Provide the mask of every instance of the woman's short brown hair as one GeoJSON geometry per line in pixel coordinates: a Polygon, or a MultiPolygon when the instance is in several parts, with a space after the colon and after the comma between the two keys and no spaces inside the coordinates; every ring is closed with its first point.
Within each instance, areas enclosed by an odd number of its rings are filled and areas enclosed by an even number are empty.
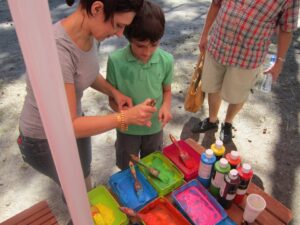
{"type": "Polygon", "coordinates": [[[153,43],[161,39],[164,33],[165,23],[165,17],[163,12],[160,6],[156,4],[146,0],[143,5],[141,9],[136,15],[132,23],[125,28],[124,34],[126,38],[130,41],[134,39],[141,41],[149,40],[153,43]]]}
{"type": "MultiPolygon", "coordinates": [[[[115,13],[133,12],[137,13],[141,8],[143,4],[144,0],[80,0],[80,5],[82,9],[86,10],[86,11],[90,16],[91,14],[91,8],[93,3],[97,1],[99,1],[103,3],[104,7],[105,21],[106,21],[115,13]]],[[[75,0],[66,0],[66,3],[70,6],[74,4],[75,0]]]]}

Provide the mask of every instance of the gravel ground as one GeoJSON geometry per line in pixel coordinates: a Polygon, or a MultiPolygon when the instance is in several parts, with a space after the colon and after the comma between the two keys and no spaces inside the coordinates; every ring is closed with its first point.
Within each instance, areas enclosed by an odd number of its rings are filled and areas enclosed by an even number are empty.
{"type": "MultiPolygon", "coordinates": [[[[300,159],[299,155],[300,137],[299,119],[300,103],[299,99],[300,93],[300,74],[299,70],[300,60],[300,28],[295,34],[293,43],[288,53],[287,60],[284,70],[271,94],[264,94],[255,90],[241,113],[237,116],[234,124],[235,128],[235,136],[232,143],[226,146],[228,150],[237,149],[245,162],[249,162],[253,167],[255,174],[254,181],[268,193],[293,210],[294,216],[293,225],[300,224],[300,216],[296,213],[300,211],[300,159]]],[[[0,123],[0,160],[1,164],[0,177],[0,222],[42,200],[47,199],[61,225],[66,224],[69,218],[67,209],[61,199],[60,190],[55,183],[46,177],[38,173],[22,161],[16,142],[18,131],[18,120],[25,94],[24,74],[25,68],[6,0],[0,0],[0,123]]],[[[197,42],[210,1],[194,0],[166,0],[157,2],[163,7],[166,15],[167,25],[165,35],[160,46],[173,54],[175,58],[175,74],[172,89],[173,96],[172,111],[174,119],[165,128],[165,145],[170,144],[167,134],[171,132],[178,138],[193,138],[207,148],[218,137],[218,133],[209,133],[198,135],[191,134],[190,129],[193,123],[207,116],[208,110],[206,100],[202,109],[197,114],[184,112],[183,106],[184,94],[198,56],[197,42]]],[[[107,183],[109,176],[116,172],[114,149],[115,131],[111,131],[93,137],[93,153],[92,174],[95,185],[107,183]]],[[[106,97],[87,89],[83,102],[84,110],[87,115],[110,113],[106,97]]],[[[100,49],[101,59],[101,70],[105,75],[107,54],[113,50],[126,44],[126,40],[113,38],[103,42],[100,49]]],[[[53,20],[56,21],[69,13],[74,8],[69,8],[59,0],[50,0],[49,3],[53,20]]],[[[221,107],[219,118],[223,121],[226,108],[226,102],[221,107]]],[[[274,51],[275,46],[272,44],[270,51],[274,51]]]]}

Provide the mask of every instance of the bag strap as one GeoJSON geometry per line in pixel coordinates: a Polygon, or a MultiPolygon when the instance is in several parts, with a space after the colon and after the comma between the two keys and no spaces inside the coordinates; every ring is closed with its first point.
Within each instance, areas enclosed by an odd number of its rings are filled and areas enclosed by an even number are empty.
{"type": "Polygon", "coordinates": [[[197,63],[196,68],[199,68],[200,64],[204,62],[204,59],[205,53],[202,54],[201,52],[198,57],[198,59],[197,63]]]}
{"type": "Polygon", "coordinates": [[[194,90],[196,90],[197,92],[198,87],[199,87],[202,74],[202,72],[204,61],[205,54],[201,54],[200,52],[200,56],[199,54],[198,60],[195,71],[193,72],[198,76],[195,76],[194,85],[194,90]],[[202,71],[199,71],[200,70],[202,71]]]}

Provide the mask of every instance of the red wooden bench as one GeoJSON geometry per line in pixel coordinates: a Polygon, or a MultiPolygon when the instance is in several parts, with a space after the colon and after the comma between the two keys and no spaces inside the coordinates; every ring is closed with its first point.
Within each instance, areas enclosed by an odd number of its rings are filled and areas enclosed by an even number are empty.
{"type": "Polygon", "coordinates": [[[44,200],[21,212],[1,223],[0,224],[1,225],[58,225],[58,223],[56,219],[48,205],[47,201],[44,200]]]}

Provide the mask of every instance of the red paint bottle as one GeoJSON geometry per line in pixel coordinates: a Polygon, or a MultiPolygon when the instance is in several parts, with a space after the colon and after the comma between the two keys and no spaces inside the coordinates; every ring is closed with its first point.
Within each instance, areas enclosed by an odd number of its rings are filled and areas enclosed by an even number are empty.
{"type": "Polygon", "coordinates": [[[225,157],[228,161],[231,166],[232,169],[236,169],[239,165],[241,163],[241,159],[238,151],[232,150],[231,152],[226,154],[225,157]]]}
{"type": "Polygon", "coordinates": [[[245,195],[247,191],[249,185],[253,176],[253,171],[250,164],[246,163],[243,163],[241,167],[240,165],[237,169],[240,177],[240,181],[237,192],[235,197],[234,202],[238,204],[242,202],[245,195]]]}

